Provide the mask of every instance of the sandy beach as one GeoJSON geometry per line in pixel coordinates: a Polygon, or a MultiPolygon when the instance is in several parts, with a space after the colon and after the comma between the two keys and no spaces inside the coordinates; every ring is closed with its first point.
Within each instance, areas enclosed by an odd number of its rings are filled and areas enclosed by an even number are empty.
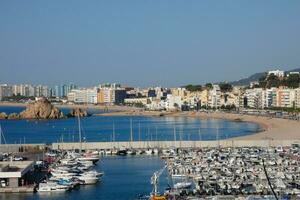
{"type": "Polygon", "coordinates": [[[171,116],[198,117],[204,119],[222,119],[236,121],[252,122],[257,123],[261,126],[262,130],[258,133],[247,136],[237,137],[236,140],[266,140],[264,139],[273,140],[296,140],[300,139],[300,121],[297,121],[285,119],[273,118],[260,116],[246,115],[228,113],[218,112],[207,113],[203,112],[166,112],[144,111],[121,111],[123,112],[118,112],[104,113],[99,115],[106,116],[115,116],[119,115],[132,116],[162,116],[160,115],[167,116],[171,116]]]}

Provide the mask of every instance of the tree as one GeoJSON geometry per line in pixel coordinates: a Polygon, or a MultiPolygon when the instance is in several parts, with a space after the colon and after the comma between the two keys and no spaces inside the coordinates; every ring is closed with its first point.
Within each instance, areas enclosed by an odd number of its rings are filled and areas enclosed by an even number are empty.
{"type": "Polygon", "coordinates": [[[194,85],[190,84],[184,87],[189,91],[193,92],[197,91],[201,91],[202,90],[202,86],[200,85],[194,85]]]}
{"type": "Polygon", "coordinates": [[[206,83],[205,86],[207,89],[212,89],[213,87],[212,83],[206,83]]]}
{"type": "Polygon", "coordinates": [[[300,81],[300,75],[298,74],[291,74],[283,81],[283,85],[291,88],[295,88],[299,87],[300,81]]]}
{"type": "Polygon", "coordinates": [[[222,92],[228,92],[232,91],[233,88],[231,84],[227,83],[220,83],[219,86],[222,92]]]}
{"type": "Polygon", "coordinates": [[[267,82],[266,87],[268,88],[275,87],[279,87],[281,84],[281,82],[277,76],[273,74],[270,74],[267,79],[267,82]]]}

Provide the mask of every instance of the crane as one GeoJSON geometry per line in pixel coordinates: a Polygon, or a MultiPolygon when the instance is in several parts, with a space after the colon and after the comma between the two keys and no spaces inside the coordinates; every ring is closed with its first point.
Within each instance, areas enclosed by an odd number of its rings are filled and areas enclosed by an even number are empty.
{"type": "Polygon", "coordinates": [[[166,200],[166,197],[164,196],[159,195],[158,190],[158,186],[159,178],[165,169],[166,167],[165,165],[163,168],[155,172],[151,178],[151,183],[153,186],[153,190],[151,196],[151,200],[166,200]]]}

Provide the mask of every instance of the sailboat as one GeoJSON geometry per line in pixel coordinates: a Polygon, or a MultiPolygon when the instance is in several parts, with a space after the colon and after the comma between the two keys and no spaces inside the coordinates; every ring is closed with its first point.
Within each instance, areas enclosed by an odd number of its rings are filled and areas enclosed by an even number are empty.
{"type": "Polygon", "coordinates": [[[127,150],[127,154],[130,155],[135,155],[136,153],[137,152],[133,149],[132,145],[133,139],[133,132],[132,119],[130,119],[130,149],[127,150]]]}
{"type": "Polygon", "coordinates": [[[100,158],[98,158],[100,157],[92,154],[87,153],[83,154],[83,157],[82,154],[82,139],[81,126],[80,117],[78,114],[78,119],[79,139],[80,146],[79,153],[80,157],[79,155],[76,159],[79,161],[92,161],[94,163],[98,162],[100,158]]]}

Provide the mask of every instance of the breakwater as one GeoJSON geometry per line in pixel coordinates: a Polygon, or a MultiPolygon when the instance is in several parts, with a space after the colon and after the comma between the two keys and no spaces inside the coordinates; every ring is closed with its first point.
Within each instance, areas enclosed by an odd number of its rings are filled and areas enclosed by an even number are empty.
{"type": "Polygon", "coordinates": [[[81,149],[91,150],[96,149],[102,149],[123,148],[141,149],[150,148],[160,148],[164,149],[173,148],[190,148],[219,147],[267,147],[286,146],[290,146],[295,143],[300,144],[300,140],[222,140],[220,141],[145,141],[123,142],[97,142],[75,143],[52,143],[52,149],[60,149],[64,150],[81,149]]]}

